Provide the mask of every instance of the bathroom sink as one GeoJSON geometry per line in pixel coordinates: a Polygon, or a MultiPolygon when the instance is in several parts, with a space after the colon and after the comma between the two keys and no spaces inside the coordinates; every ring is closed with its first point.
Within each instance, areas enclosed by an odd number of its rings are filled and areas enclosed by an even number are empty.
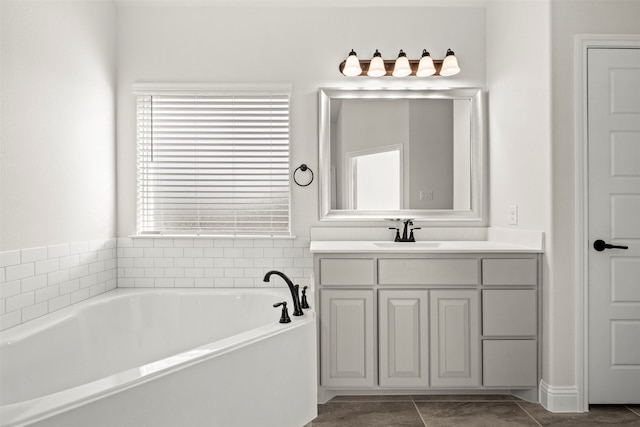
{"type": "Polygon", "coordinates": [[[381,248],[405,248],[407,249],[412,248],[419,249],[436,248],[441,244],[438,242],[375,242],[374,245],[381,248]]]}

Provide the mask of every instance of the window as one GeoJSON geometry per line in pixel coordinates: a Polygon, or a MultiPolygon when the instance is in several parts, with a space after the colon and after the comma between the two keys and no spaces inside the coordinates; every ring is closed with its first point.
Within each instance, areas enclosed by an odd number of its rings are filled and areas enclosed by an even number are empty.
{"type": "Polygon", "coordinates": [[[137,226],[139,234],[220,235],[290,235],[289,128],[289,91],[221,93],[209,92],[143,91],[137,90],[137,161],[138,181],[137,226]]]}

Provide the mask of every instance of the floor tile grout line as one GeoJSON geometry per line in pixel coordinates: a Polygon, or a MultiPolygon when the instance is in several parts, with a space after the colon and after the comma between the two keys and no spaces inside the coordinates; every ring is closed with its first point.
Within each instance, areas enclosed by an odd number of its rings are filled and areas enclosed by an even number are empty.
{"type": "Polygon", "coordinates": [[[426,422],[421,413],[417,407],[416,403],[414,399],[413,395],[410,395],[410,398],[413,405],[425,427],[428,427],[426,422]]]}
{"type": "Polygon", "coordinates": [[[538,426],[542,427],[542,424],[532,415],[518,402],[516,401],[514,401],[518,407],[526,413],[538,426]]]}

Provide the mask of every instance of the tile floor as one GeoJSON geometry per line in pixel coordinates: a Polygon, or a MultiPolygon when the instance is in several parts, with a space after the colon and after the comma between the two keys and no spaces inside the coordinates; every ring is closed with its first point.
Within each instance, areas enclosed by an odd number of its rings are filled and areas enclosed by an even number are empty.
{"type": "Polygon", "coordinates": [[[481,426],[491,427],[512,426],[547,426],[570,427],[607,426],[640,426],[640,405],[620,406],[593,406],[588,413],[572,414],[556,414],[548,412],[539,405],[524,401],[513,396],[503,395],[414,395],[410,396],[339,396],[318,407],[318,417],[306,427],[418,427],[481,426]]]}

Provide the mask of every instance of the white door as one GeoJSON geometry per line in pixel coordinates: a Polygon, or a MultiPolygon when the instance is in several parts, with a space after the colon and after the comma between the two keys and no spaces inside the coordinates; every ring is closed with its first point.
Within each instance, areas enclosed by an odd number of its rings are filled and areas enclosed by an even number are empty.
{"type": "Polygon", "coordinates": [[[589,48],[588,53],[587,91],[588,113],[589,246],[589,379],[589,403],[640,403],[640,49],[611,49],[589,48]]]}

